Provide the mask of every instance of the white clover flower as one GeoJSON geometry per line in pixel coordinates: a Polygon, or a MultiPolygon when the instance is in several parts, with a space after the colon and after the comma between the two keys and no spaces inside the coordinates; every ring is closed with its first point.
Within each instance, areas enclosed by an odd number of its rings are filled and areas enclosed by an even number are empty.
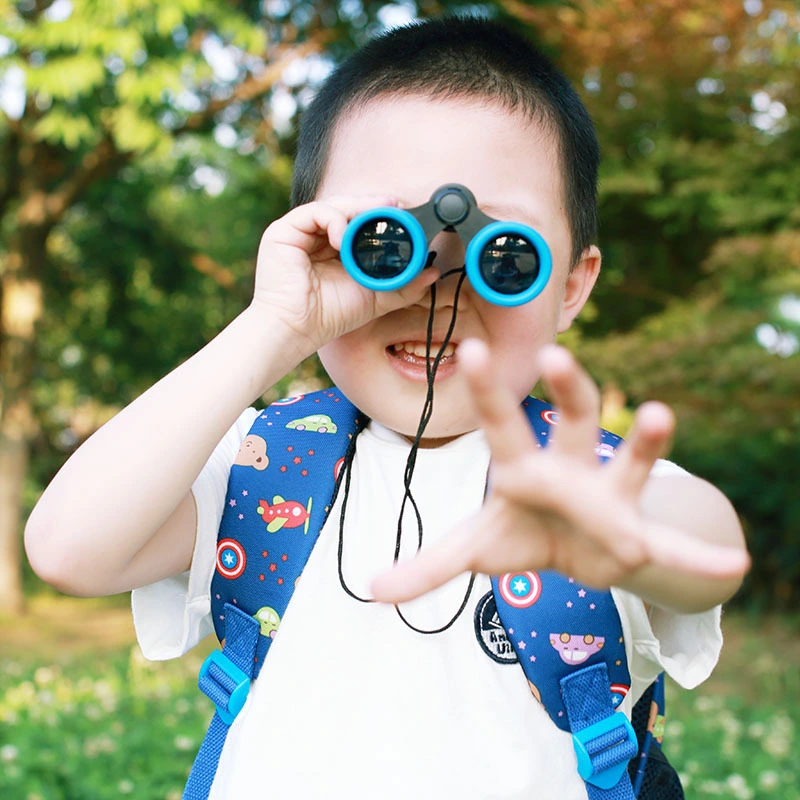
{"type": "Polygon", "coordinates": [[[762,748],[770,755],[777,758],[782,758],[789,754],[790,750],[790,740],[779,732],[772,731],[762,740],[762,748]]]}
{"type": "Polygon", "coordinates": [[[777,788],[780,782],[779,774],[773,770],[766,770],[760,774],[758,780],[760,789],[771,790],[777,788]]]}
{"type": "Polygon", "coordinates": [[[666,724],[665,738],[671,739],[679,737],[683,735],[685,728],[683,723],[678,720],[670,720],[666,724]]]}
{"type": "Polygon", "coordinates": [[[766,725],[761,722],[754,722],[749,725],[747,729],[747,734],[749,738],[756,739],[762,739],[766,732],[766,725]]]}
{"type": "Polygon", "coordinates": [[[174,744],[177,750],[182,751],[187,751],[192,749],[194,745],[194,741],[191,737],[182,735],[175,737],[174,744]]]}
{"type": "Polygon", "coordinates": [[[34,674],[34,679],[35,683],[41,686],[47,685],[53,681],[55,677],[55,671],[49,667],[39,667],[34,674]]]}
{"type": "Polygon", "coordinates": [[[19,753],[18,748],[10,744],[0,747],[0,762],[9,763],[15,760],[19,753]]]}
{"type": "Polygon", "coordinates": [[[726,780],[726,785],[733,793],[736,798],[740,798],[743,800],[747,800],[753,796],[753,790],[749,787],[745,778],[739,774],[735,773],[728,776],[726,780]]]}
{"type": "Polygon", "coordinates": [[[128,794],[132,793],[135,787],[133,782],[127,779],[124,779],[119,782],[117,787],[119,792],[122,794],[128,794]]]}

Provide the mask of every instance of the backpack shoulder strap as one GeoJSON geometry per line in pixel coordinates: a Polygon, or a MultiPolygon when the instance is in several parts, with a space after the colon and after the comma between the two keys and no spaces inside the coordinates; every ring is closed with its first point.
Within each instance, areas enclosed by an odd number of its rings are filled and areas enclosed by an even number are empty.
{"type": "MultiPolygon", "coordinates": [[[[638,751],[636,736],[626,717],[614,713],[631,687],[621,623],[610,591],[594,590],[558,573],[529,571],[503,575],[492,579],[497,611],[532,690],[558,728],[572,733],[578,759],[578,771],[586,782],[589,800],[628,800],[634,797],[626,766],[638,751]]],[[[558,424],[558,414],[550,405],[529,397],[523,405],[540,445],[547,446],[552,428],[558,424]]],[[[621,437],[601,430],[596,451],[601,460],[612,458],[621,437]]]]}
{"type": "Polygon", "coordinates": [[[197,686],[214,701],[216,712],[194,763],[183,796],[184,800],[206,800],[210,791],[230,725],[243,706],[252,680],[257,677],[297,583],[327,516],[345,454],[361,423],[357,409],[334,388],[277,401],[259,414],[242,443],[230,473],[217,547],[216,568],[211,584],[211,608],[215,630],[224,648],[211,654],[201,668],[197,686]]]}

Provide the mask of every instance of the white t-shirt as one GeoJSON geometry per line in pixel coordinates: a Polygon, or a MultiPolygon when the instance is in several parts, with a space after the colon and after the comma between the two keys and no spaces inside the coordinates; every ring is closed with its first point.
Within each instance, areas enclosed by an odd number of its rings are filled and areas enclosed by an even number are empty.
{"type": "MultiPolygon", "coordinates": [[[[337,558],[340,494],[302,575],[261,672],[228,735],[211,794],[212,800],[238,800],[262,796],[359,800],[420,798],[586,800],[584,784],[577,774],[570,734],[558,730],[531,694],[520,665],[497,663],[479,644],[473,619],[478,602],[490,589],[489,577],[478,575],[465,611],[445,633],[424,636],[407,628],[391,606],[360,603],[345,594],[338,577],[337,558]]],[[[208,593],[215,564],[217,531],[225,503],[229,468],[257,412],[246,411],[220,444],[192,488],[198,508],[198,533],[191,571],[132,592],[134,620],[143,655],[156,660],[179,657],[212,631],[208,593]]],[[[408,441],[374,422],[359,436],[348,501],[344,539],[343,573],[349,589],[366,598],[370,579],[392,564],[408,441]]],[[[612,590],[622,620],[632,685],[622,707],[625,713],[661,670],[689,689],[706,679],[716,663],[721,645],[718,608],[701,614],[677,615],[654,609],[648,617],[641,599],[620,590],[612,590]]],[[[482,504],[490,450],[480,430],[438,448],[419,450],[412,486],[424,523],[424,546],[429,546],[482,504]]],[[[464,574],[443,587],[403,606],[405,617],[420,629],[438,628],[449,621],[463,601],[469,578],[464,574]]],[[[413,513],[406,513],[403,556],[410,557],[416,549],[417,529],[413,513]]],[[[654,467],[659,475],[682,470],[664,460],[654,467]]]]}

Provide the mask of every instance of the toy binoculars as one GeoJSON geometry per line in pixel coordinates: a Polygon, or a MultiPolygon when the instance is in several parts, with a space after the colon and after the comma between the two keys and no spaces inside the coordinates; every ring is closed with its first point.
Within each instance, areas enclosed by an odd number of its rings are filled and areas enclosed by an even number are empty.
{"type": "Polygon", "coordinates": [[[359,283],[373,290],[386,291],[398,289],[414,279],[426,265],[430,243],[440,231],[457,232],[466,246],[465,271],[475,291],[487,301],[503,306],[521,305],[535,298],[545,287],[552,271],[552,257],[547,243],[534,229],[521,223],[498,221],[479,211],[474,195],[462,184],[447,184],[436,189],[426,204],[407,210],[390,207],[379,207],[357,215],[348,225],[343,238],[340,257],[347,272],[359,283]]]}

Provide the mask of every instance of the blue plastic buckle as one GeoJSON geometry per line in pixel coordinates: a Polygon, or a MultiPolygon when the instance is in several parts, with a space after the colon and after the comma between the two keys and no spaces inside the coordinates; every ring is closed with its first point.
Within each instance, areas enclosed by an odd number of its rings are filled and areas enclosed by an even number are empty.
{"type": "Polygon", "coordinates": [[[211,652],[201,667],[198,678],[198,688],[210,698],[215,705],[220,718],[228,725],[232,723],[244,705],[249,692],[251,680],[246,673],[234,664],[222,651],[217,650],[211,652]]]}
{"type": "Polygon", "coordinates": [[[578,772],[584,781],[602,789],[609,789],[617,785],[625,772],[628,762],[638,753],[638,744],[635,732],[630,722],[622,712],[615,712],[609,716],[573,734],[573,744],[578,761],[578,772]]]}

